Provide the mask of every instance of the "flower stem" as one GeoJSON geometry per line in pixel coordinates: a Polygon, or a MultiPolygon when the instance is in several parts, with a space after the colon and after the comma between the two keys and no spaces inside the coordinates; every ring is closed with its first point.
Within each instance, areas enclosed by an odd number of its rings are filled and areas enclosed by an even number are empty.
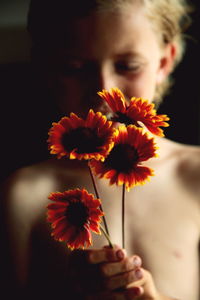
{"type": "MultiPolygon", "coordinates": [[[[100,199],[97,189],[97,188],[93,174],[91,169],[89,163],[88,164],[89,170],[92,181],[96,196],[96,198],[100,199]]],[[[104,215],[102,216],[105,229],[107,235],[109,236],[109,232],[106,220],[104,215]]],[[[101,204],[100,203],[100,208],[103,213],[103,209],[101,204]]]]}
{"type": "Polygon", "coordinates": [[[113,246],[109,236],[105,230],[101,225],[100,223],[100,228],[104,235],[108,241],[110,248],[113,248],[113,246]]]}
{"type": "Polygon", "coordinates": [[[125,182],[122,187],[122,248],[125,248],[125,182]]]}

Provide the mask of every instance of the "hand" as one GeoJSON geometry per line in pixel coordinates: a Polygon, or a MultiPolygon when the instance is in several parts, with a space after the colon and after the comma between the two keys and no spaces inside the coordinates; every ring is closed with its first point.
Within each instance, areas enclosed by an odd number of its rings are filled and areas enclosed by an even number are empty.
{"type": "Polygon", "coordinates": [[[140,267],[135,270],[135,274],[138,279],[139,280],[134,281],[126,287],[126,291],[124,294],[125,296],[116,297],[111,299],[120,300],[126,300],[124,299],[130,300],[134,299],[141,300],[177,300],[179,299],[172,298],[162,294],[158,291],[156,287],[151,273],[143,268],[141,267],[140,267]]]}
{"type": "Polygon", "coordinates": [[[131,300],[135,299],[142,300],[173,300],[173,299],[160,295],[156,288],[151,273],[141,267],[142,262],[139,256],[135,256],[127,257],[125,250],[116,246],[112,249],[107,247],[105,248],[92,250],[76,251],[72,252],[72,267],[71,278],[76,291],[79,291],[81,298],[85,295],[85,299],[90,300],[131,300]]]}
{"type": "Polygon", "coordinates": [[[80,251],[80,250],[72,252],[70,262],[71,267],[70,268],[71,272],[70,273],[71,281],[75,286],[75,290],[79,290],[80,294],[90,295],[86,299],[109,299],[115,295],[127,295],[134,292],[135,290],[136,294],[139,289],[134,287],[129,289],[125,289],[128,285],[134,281],[138,280],[136,270],[138,270],[141,265],[141,259],[136,255],[129,257],[127,257],[125,250],[119,248],[116,245],[113,249],[106,247],[101,249],[89,250],[80,251]]]}

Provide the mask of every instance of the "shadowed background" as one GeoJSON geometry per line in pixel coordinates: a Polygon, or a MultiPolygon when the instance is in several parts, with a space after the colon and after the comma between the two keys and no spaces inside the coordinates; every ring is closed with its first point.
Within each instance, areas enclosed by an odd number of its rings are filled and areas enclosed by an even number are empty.
{"type": "MultiPolygon", "coordinates": [[[[53,106],[49,106],[45,105],[47,96],[44,92],[41,86],[37,85],[30,64],[30,41],[26,29],[26,22],[29,0],[0,0],[0,94],[1,108],[0,112],[1,118],[1,152],[0,159],[1,179],[5,178],[16,169],[22,166],[36,162],[49,157],[46,140],[47,138],[47,133],[52,121],[58,121],[59,117],[55,115],[53,106]]],[[[199,9],[200,5],[197,0],[191,2],[196,6],[196,10],[193,14],[193,23],[187,34],[193,38],[188,38],[186,53],[184,59],[177,68],[174,74],[176,81],[171,93],[159,107],[159,113],[167,113],[170,117],[170,127],[165,130],[166,137],[178,142],[196,145],[200,145],[200,102],[199,96],[200,92],[199,71],[199,59],[200,47],[199,34],[200,18],[199,9]]]]}

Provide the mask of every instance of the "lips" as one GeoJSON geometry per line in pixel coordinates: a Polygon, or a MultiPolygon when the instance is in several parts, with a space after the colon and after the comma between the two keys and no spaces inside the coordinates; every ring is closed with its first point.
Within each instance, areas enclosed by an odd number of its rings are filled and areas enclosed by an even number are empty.
{"type": "Polygon", "coordinates": [[[94,107],[93,108],[95,112],[99,111],[106,116],[108,120],[111,120],[112,116],[113,118],[113,113],[111,109],[105,101],[103,102],[99,105],[100,106],[94,107]]]}

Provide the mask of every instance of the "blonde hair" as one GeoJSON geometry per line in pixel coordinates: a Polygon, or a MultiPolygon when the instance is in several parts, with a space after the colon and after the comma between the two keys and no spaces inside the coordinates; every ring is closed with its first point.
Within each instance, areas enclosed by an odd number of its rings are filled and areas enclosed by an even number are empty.
{"type": "MultiPolygon", "coordinates": [[[[55,32],[55,38],[62,38],[62,31],[64,34],[63,23],[75,18],[83,17],[94,11],[98,12],[112,10],[121,10],[136,3],[143,5],[146,9],[146,13],[156,31],[160,33],[161,48],[170,43],[174,43],[177,50],[172,72],[181,60],[185,49],[185,32],[191,22],[190,14],[193,8],[184,0],[83,0],[74,0],[69,4],[68,0],[57,0],[55,6],[55,1],[51,0],[31,0],[28,17],[28,29],[33,41],[37,46],[37,43],[42,44],[48,43],[48,34],[51,32],[50,36],[52,41],[52,32],[55,32]]],[[[173,82],[170,75],[164,82],[157,87],[156,94],[154,100],[158,104],[169,89],[173,82]]]]}
{"type": "MultiPolygon", "coordinates": [[[[192,11],[192,7],[187,4],[185,0],[141,0],[145,4],[147,8],[147,12],[148,16],[152,22],[152,24],[155,24],[155,28],[159,28],[161,35],[161,42],[163,46],[167,45],[169,43],[175,44],[176,48],[176,55],[173,67],[171,71],[172,72],[182,59],[186,46],[186,37],[185,32],[191,23],[191,19],[190,14],[192,11]]],[[[154,101],[159,103],[162,99],[165,94],[169,91],[173,83],[173,79],[170,75],[164,82],[157,87],[156,93],[154,101]]]]}
{"type": "MultiPolygon", "coordinates": [[[[161,47],[165,47],[167,44],[172,43],[176,46],[176,57],[175,57],[171,72],[172,72],[182,59],[183,55],[185,51],[186,45],[185,41],[187,36],[185,32],[190,25],[191,21],[190,13],[193,11],[194,7],[190,5],[184,0],[110,0],[109,2],[105,0],[97,0],[100,10],[112,10],[116,9],[118,10],[123,9],[126,5],[130,6],[137,3],[144,6],[145,10],[147,16],[151,22],[154,29],[157,34],[161,33],[159,38],[161,47]]],[[[164,95],[170,91],[170,88],[173,84],[173,80],[171,76],[169,76],[161,84],[157,86],[155,95],[154,96],[154,101],[157,105],[160,103],[164,95]]]]}

